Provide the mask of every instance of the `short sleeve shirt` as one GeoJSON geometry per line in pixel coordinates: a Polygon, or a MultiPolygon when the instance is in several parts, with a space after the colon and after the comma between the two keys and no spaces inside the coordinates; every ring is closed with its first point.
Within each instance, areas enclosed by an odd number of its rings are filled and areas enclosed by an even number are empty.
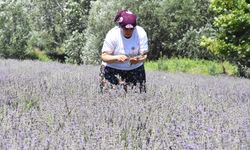
{"type": "MultiPolygon", "coordinates": [[[[140,55],[146,53],[148,50],[148,40],[147,35],[145,31],[142,27],[138,26],[136,26],[133,32],[131,37],[128,39],[124,37],[122,32],[120,28],[116,26],[109,31],[106,36],[103,44],[102,51],[113,55],[125,55],[129,57],[132,57],[140,55]]],[[[131,70],[137,68],[142,65],[143,65],[143,62],[136,64],[131,64],[127,61],[122,63],[118,62],[110,64],[106,63],[107,62],[102,62],[103,65],[113,68],[121,70],[131,70]]]]}

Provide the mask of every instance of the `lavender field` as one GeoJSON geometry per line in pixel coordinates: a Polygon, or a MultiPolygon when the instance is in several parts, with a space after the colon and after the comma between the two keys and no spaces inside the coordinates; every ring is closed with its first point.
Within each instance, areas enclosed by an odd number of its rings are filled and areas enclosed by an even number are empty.
{"type": "Polygon", "coordinates": [[[217,77],[183,74],[172,74],[161,72],[147,72],[147,94],[139,94],[134,89],[125,94],[121,87],[103,94],[98,93],[99,66],[81,66],[62,64],[54,62],[47,63],[35,61],[0,60],[0,149],[74,149],[99,150],[124,149],[183,150],[197,150],[204,149],[213,150],[218,149],[235,150],[246,150],[250,148],[250,80],[224,76],[215,76],[217,77]]]}

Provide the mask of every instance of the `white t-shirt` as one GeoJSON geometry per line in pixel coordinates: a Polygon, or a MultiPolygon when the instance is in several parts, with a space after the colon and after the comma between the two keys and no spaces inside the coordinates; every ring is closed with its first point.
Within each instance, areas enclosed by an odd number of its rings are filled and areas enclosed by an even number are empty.
{"type": "MultiPolygon", "coordinates": [[[[110,53],[113,55],[120,55],[122,54],[130,57],[137,56],[143,54],[148,51],[148,40],[147,35],[144,29],[141,27],[137,25],[134,30],[132,35],[129,39],[125,38],[120,28],[117,26],[111,29],[107,34],[102,48],[102,52],[105,52],[110,53]]],[[[113,68],[121,70],[131,70],[137,68],[142,65],[143,65],[143,62],[136,64],[131,64],[127,61],[122,63],[118,62],[110,64],[106,63],[107,62],[102,62],[103,65],[113,68]]]]}

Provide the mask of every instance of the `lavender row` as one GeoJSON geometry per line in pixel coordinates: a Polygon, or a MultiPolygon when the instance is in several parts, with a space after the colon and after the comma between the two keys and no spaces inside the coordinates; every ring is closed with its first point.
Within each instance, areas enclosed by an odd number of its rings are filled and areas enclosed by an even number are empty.
{"type": "Polygon", "coordinates": [[[82,66],[62,64],[54,62],[47,63],[35,61],[0,60],[0,149],[246,149],[250,147],[250,80],[246,79],[223,76],[206,76],[183,74],[179,73],[173,74],[162,72],[147,72],[147,93],[143,94],[139,94],[136,89],[130,90],[126,94],[121,87],[117,87],[103,94],[99,94],[99,66],[82,65],[82,66]]]}

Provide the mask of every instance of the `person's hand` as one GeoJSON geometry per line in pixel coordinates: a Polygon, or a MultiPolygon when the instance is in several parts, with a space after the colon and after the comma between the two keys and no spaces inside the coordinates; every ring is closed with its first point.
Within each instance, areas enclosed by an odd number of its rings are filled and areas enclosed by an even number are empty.
{"type": "Polygon", "coordinates": [[[124,62],[128,60],[128,57],[124,55],[116,55],[116,60],[119,62],[124,62]]]}
{"type": "Polygon", "coordinates": [[[131,65],[132,64],[136,64],[140,62],[140,59],[137,57],[133,57],[129,59],[131,65]]]}

